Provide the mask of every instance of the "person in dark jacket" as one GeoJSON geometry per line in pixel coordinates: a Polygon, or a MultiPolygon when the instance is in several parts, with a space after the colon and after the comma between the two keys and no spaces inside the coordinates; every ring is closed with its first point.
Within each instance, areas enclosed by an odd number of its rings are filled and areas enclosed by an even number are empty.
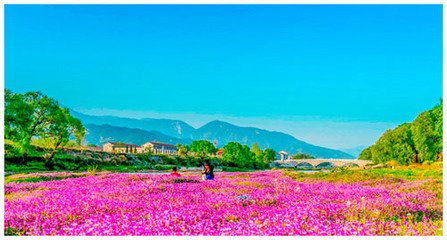
{"type": "Polygon", "coordinates": [[[214,171],[214,166],[209,163],[209,161],[205,161],[204,166],[202,170],[202,179],[205,180],[213,180],[214,178],[214,174],[213,169],[214,171]]]}

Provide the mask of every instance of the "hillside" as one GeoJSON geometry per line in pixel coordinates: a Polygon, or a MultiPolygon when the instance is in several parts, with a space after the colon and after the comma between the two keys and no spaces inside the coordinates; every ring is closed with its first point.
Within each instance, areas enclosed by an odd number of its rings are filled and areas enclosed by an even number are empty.
{"type": "Polygon", "coordinates": [[[98,125],[107,124],[113,126],[129,128],[146,130],[147,131],[156,131],[163,134],[177,138],[191,138],[195,130],[193,127],[183,121],[167,119],[155,119],[149,118],[139,119],[127,118],[112,116],[95,116],[83,114],[75,111],[70,111],[71,115],[81,120],[84,125],[89,124],[94,124],[98,125]]]}
{"type": "Polygon", "coordinates": [[[183,143],[187,144],[191,142],[186,140],[171,137],[156,131],[148,131],[140,129],[135,129],[123,127],[118,127],[105,124],[103,125],[90,124],[86,124],[85,127],[87,131],[85,138],[86,142],[89,144],[101,145],[108,141],[117,142],[119,141],[129,143],[140,145],[150,141],[154,141],[167,143],[174,144],[179,143],[183,143]]]}
{"type": "Polygon", "coordinates": [[[443,156],[442,152],[443,146],[443,106],[442,99],[440,103],[430,110],[420,113],[412,123],[404,123],[393,129],[388,130],[371,146],[363,150],[358,159],[372,160],[376,163],[385,163],[393,161],[401,165],[407,165],[415,163],[433,163],[437,161],[442,161],[443,156]]]}
{"type": "Polygon", "coordinates": [[[272,148],[277,151],[284,150],[292,154],[295,153],[302,152],[310,154],[316,157],[327,158],[353,158],[353,156],[343,152],[336,150],[321,147],[313,145],[297,139],[290,135],[284,133],[273,131],[269,131],[251,127],[240,127],[226,122],[218,121],[213,121],[197,129],[195,136],[194,134],[195,139],[205,139],[211,141],[217,140],[219,146],[223,146],[229,142],[233,141],[248,145],[249,146],[256,142],[262,148],[272,148]]]}

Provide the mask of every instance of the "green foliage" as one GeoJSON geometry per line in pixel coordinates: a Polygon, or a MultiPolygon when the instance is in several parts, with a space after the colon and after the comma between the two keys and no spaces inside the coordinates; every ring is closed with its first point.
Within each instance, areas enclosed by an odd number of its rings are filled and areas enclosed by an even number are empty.
{"type": "Polygon", "coordinates": [[[262,156],[262,151],[259,147],[257,143],[253,143],[252,146],[251,151],[256,155],[254,156],[258,157],[262,156]]]}
{"type": "Polygon", "coordinates": [[[253,166],[253,162],[255,158],[254,152],[253,154],[248,147],[248,146],[235,142],[231,142],[229,143],[223,147],[222,162],[224,165],[234,167],[249,167],[253,166]]]}
{"type": "Polygon", "coordinates": [[[189,146],[185,144],[176,144],[176,148],[178,156],[180,156],[182,158],[186,158],[188,154],[189,148],[189,146]]]}
{"type": "Polygon", "coordinates": [[[41,142],[48,145],[45,147],[52,149],[52,153],[49,156],[49,160],[53,157],[59,147],[63,146],[68,142],[70,137],[75,137],[77,145],[81,145],[85,130],[79,120],[71,116],[68,109],[60,107],[57,101],[46,96],[39,92],[30,92],[23,94],[14,93],[6,88],[5,93],[5,139],[12,141],[13,145],[20,154],[23,154],[23,160],[27,160],[28,154],[31,149],[31,140],[34,138],[46,140],[41,142]]]}
{"type": "Polygon", "coordinates": [[[198,140],[196,141],[192,141],[190,149],[190,151],[195,153],[195,155],[201,157],[201,158],[205,158],[208,155],[214,155],[217,151],[216,147],[210,142],[206,140],[198,140]]]}
{"type": "Polygon", "coordinates": [[[246,168],[233,167],[223,166],[222,169],[222,171],[227,172],[248,172],[248,169],[246,168]]]}
{"type": "Polygon", "coordinates": [[[253,162],[253,166],[256,168],[265,168],[266,166],[266,162],[264,161],[263,152],[259,147],[257,143],[253,143],[252,146],[251,150],[254,156],[253,162]]]}
{"type": "Polygon", "coordinates": [[[73,117],[69,113],[69,108],[58,108],[48,117],[49,119],[47,123],[44,127],[44,131],[41,138],[48,139],[51,144],[49,147],[53,150],[48,160],[51,160],[54,155],[59,147],[65,146],[69,141],[69,137],[73,135],[76,139],[76,142],[80,145],[84,136],[85,130],[80,120],[73,117]]]}
{"type": "Polygon", "coordinates": [[[372,146],[365,148],[360,154],[358,158],[358,159],[367,160],[371,160],[372,158],[372,154],[371,149],[372,151],[372,146]]]}
{"type": "Polygon", "coordinates": [[[263,169],[268,167],[270,162],[275,159],[276,155],[275,151],[272,149],[267,149],[263,151],[260,149],[257,143],[253,143],[251,148],[253,160],[253,166],[254,168],[263,169]]]}
{"type": "Polygon", "coordinates": [[[302,153],[298,153],[294,155],[293,154],[292,159],[315,159],[315,157],[309,154],[302,153]]]}
{"type": "Polygon", "coordinates": [[[401,165],[407,165],[411,163],[417,162],[417,157],[414,148],[410,126],[410,124],[403,124],[392,130],[387,130],[380,138],[375,144],[371,150],[372,160],[376,163],[385,163],[393,160],[397,162],[401,165]]]}
{"type": "Polygon", "coordinates": [[[43,134],[43,130],[45,125],[49,119],[49,116],[53,114],[56,109],[58,109],[58,103],[39,92],[31,92],[23,94],[18,94],[8,90],[5,90],[5,138],[10,140],[16,143],[18,151],[23,154],[25,160],[26,160],[27,154],[31,147],[30,140],[35,136],[39,136],[43,134]]]}
{"type": "Polygon", "coordinates": [[[265,161],[270,162],[276,159],[276,153],[273,149],[269,148],[268,148],[266,149],[265,149],[263,153],[264,153],[263,156],[265,161]]]}
{"type": "Polygon", "coordinates": [[[429,111],[421,113],[415,120],[412,125],[411,130],[413,131],[414,139],[414,144],[416,149],[418,153],[418,157],[421,162],[427,161],[430,162],[438,161],[442,160],[442,102],[433,109],[429,111]]]}
{"type": "Polygon", "coordinates": [[[411,165],[409,166],[399,166],[393,169],[389,168],[373,169],[364,169],[358,170],[340,169],[337,171],[325,172],[321,171],[313,174],[308,174],[288,169],[283,171],[289,176],[297,180],[314,179],[319,181],[342,182],[349,183],[369,181],[385,181],[399,183],[402,179],[407,180],[411,180],[426,179],[441,183],[440,189],[433,189],[437,191],[442,191],[442,165],[431,165],[427,166],[417,165],[417,167],[411,165]]]}
{"type": "Polygon", "coordinates": [[[48,169],[43,162],[35,161],[29,161],[25,164],[20,164],[8,162],[5,162],[5,172],[12,172],[16,173],[25,172],[38,172],[47,171],[48,169]]]}
{"type": "Polygon", "coordinates": [[[411,123],[403,124],[394,129],[387,130],[379,139],[375,144],[363,150],[358,159],[372,160],[376,163],[381,163],[385,164],[390,161],[394,161],[401,165],[406,165],[414,163],[432,163],[436,161],[442,161],[442,99],[441,102],[431,110],[422,113],[411,123]]]}

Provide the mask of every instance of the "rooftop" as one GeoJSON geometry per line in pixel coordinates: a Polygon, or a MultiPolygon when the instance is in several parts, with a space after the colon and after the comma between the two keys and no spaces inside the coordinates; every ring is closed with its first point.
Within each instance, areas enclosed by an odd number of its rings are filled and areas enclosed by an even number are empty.
{"type": "Polygon", "coordinates": [[[113,146],[124,147],[141,147],[139,146],[134,144],[130,144],[119,142],[108,142],[105,144],[109,143],[113,145],[113,146]]]}

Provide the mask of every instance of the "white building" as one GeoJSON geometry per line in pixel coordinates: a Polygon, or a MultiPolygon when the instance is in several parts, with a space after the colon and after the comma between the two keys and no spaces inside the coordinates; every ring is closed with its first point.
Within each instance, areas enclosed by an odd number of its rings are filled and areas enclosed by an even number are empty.
{"type": "Polygon", "coordinates": [[[108,142],[103,145],[103,151],[113,153],[141,153],[143,152],[143,148],[137,145],[133,144],[129,144],[118,142],[108,142]]]}
{"type": "Polygon", "coordinates": [[[148,142],[144,144],[143,143],[142,147],[144,150],[145,151],[150,151],[155,154],[159,154],[172,155],[176,154],[176,148],[174,145],[170,144],[161,143],[157,142],[148,142]]]}

